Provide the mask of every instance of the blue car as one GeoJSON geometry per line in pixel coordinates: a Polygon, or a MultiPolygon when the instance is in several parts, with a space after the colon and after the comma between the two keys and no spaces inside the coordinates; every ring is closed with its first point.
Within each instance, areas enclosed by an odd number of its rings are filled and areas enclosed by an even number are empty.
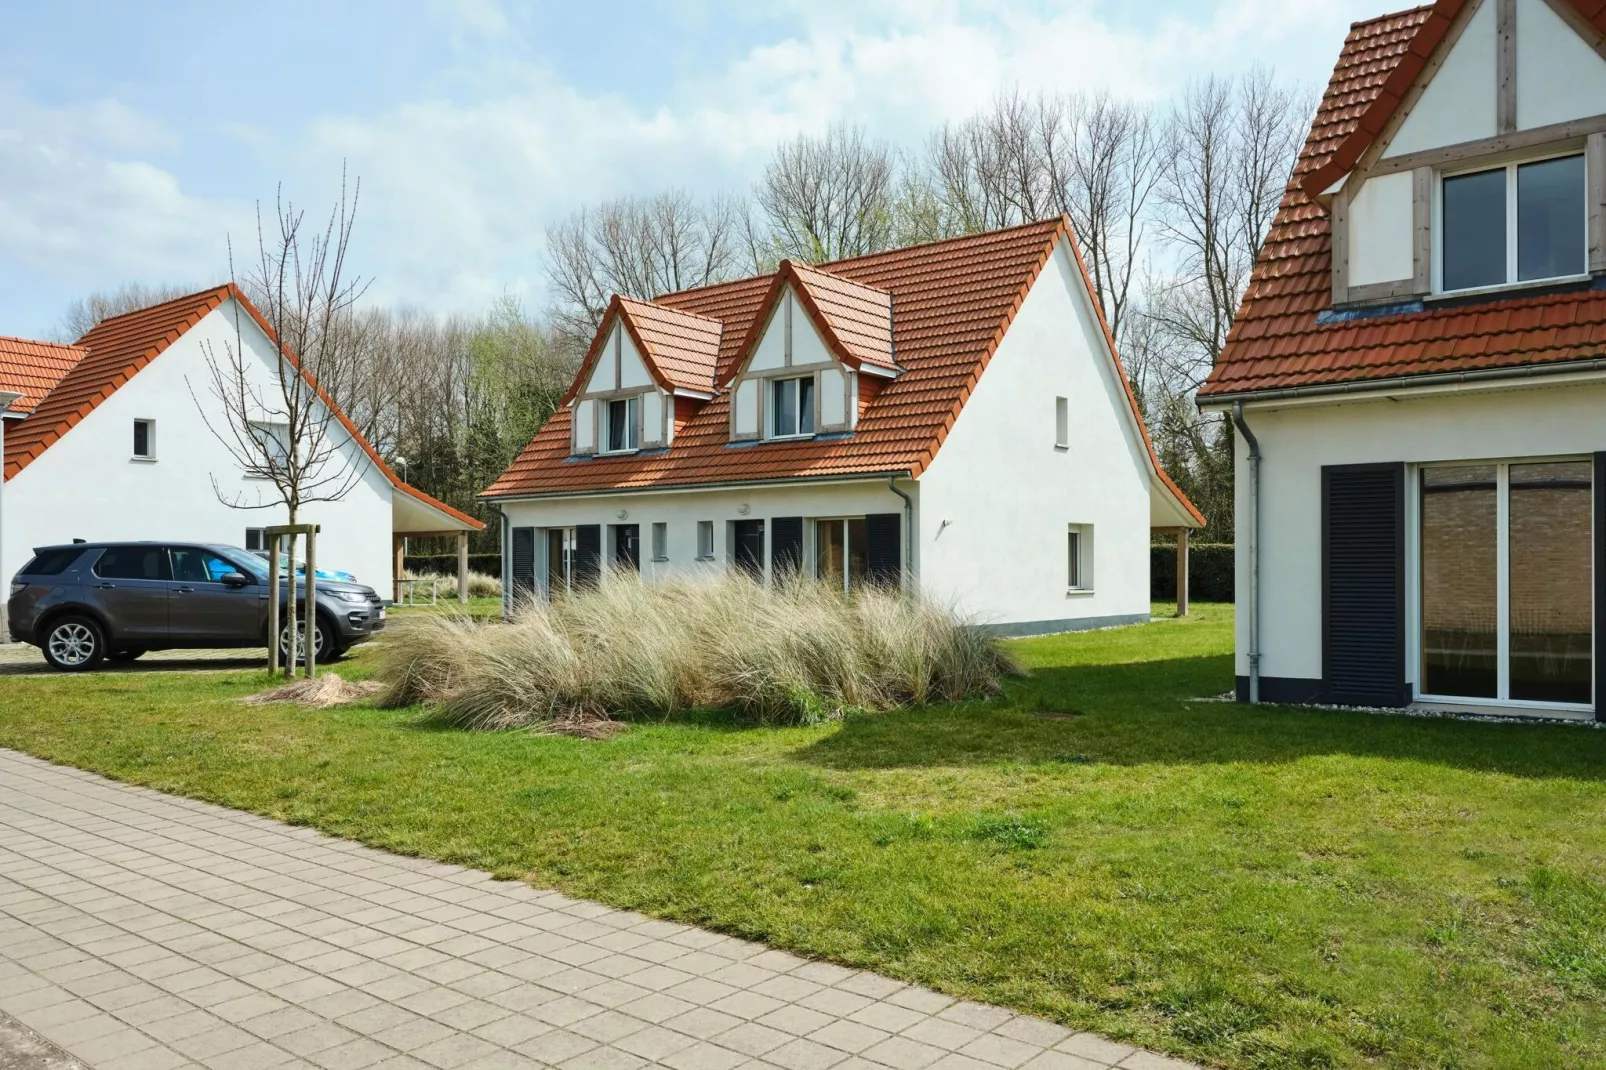
{"type": "MultiPolygon", "coordinates": [[[[321,567],[314,570],[315,577],[320,580],[326,580],[347,583],[357,583],[355,575],[341,570],[327,569],[321,567]]],[[[281,553],[279,563],[281,573],[287,572],[289,563],[287,555],[281,553]]],[[[296,569],[297,577],[305,577],[305,561],[298,561],[296,569]]],[[[249,552],[265,560],[269,558],[269,551],[263,550],[253,550],[249,552]]]]}

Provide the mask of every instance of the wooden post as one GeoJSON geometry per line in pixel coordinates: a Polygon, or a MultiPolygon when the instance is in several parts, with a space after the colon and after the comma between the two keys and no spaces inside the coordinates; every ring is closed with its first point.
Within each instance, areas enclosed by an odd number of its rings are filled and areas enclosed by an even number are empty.
{"type": "Polygon", "coordinates": [[[469,534],[466,530],[458,534],[457,545],[457,559],[458,600],[460,604],[466,604],[469,599],[468,589],[469,581],[469,534]]]}
{"type": "Polygon", "coordinates": [[[281,623],[280,565],[278,549],[278,536],[266,541],[269,548],[269,569],[268,586],[269,596],[268,619],[269,675],[278,673],[280,667],[279,634],[281,623]]]}
{"type": "Polygon", "coordinates": [[[305,637],[305,679],[316,678],[316,623],[317,619],[316,602],[316,541],[317,525],[312,525],[306,534],[307,542],[305,569],[306,578],[302,620],[302,626],[305,637]]]}
{"type": "Polygon", "coordinates": [[[1177,529],[1176,544],[1176,570],[1177,602],[1176,617],[1187,617],[1189,610],[1189,540],[1190,532],[1187,527],[1177,529]]]}
{"type": "Polygon", "coordinates": [[[400,605],[405,557],[405,535],[393,533],[393,603],[400,605]]]}

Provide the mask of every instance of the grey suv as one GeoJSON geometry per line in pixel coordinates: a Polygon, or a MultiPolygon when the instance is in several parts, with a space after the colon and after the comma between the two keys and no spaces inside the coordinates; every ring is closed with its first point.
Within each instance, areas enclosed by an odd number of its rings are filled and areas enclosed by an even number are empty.
{"type": "MultiPolygon", "coordinates": [[[[69,671],[92,669],[106,659],[127,662],[150,650],[182,648],[266,647],[269,603],[267,563],[245,549],[209,544],[97,542],[35,548],[35,557],[12,580],[7,620],[13,639],[39,646],[50,666],[69,671]]],[[[320,580],[316,586],[315,650],[318,661],[332,660],[385,626],[385,606],[373,589],[359,584],[320,580]]],[[[280,651],[287,658],[290,645],[289,629],[281,625],[280,651]]],[[[297,606],[304,607],[305,581],[296,582],[297,606]]],[[[288,596],[289,582],[280,578],[281,607],[288,596]]]]}

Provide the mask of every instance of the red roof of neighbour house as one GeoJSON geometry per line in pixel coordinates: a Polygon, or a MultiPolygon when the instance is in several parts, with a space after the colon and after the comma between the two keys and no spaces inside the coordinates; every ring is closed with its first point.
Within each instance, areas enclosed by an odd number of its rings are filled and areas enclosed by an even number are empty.
{"type": "Polygon", "coordinates": [[[85,356],[86,352],[82,347],[0,336],[0,391],[21,394],[6,410],[7,414],[29,414],[44,396],[85,356]]]}
{"type": "MultiPolygon", "coordinates": [[[[275,336],[270,326],[241,290],[231,283],[101,321],[71,347],[48,347],[76,351],[80,358],[62,373],[26,418],[7,429],[4,446],[4,479],[12,479],[204,317],[233,296],[271,339],[275,336]]],[[[437,500],[401,480],[343,412],[325,394],[324,401],[375,466],[395,488],[478,529],[483,523],[437,500]]]]}
{"type": "MultiPolygon", "coordinates": [[[[1606,291],[1581,290],[1539,295],[1504,295],[1402,313],[1318,322],[1332,303],[1331,214],[1317,197],[1347,172],[1387,124],[1467,0],[1442,0],[1435,4],[1354,24],[1350,31],[1275,220],[1263,246],[1226,346],[1200,395],[1202,399],[1302,387],[1331,387],[1371,380],[1576,361],[1606,354],[1606,291]]],[[[1572,0],[1581,14],[1606,30],[1606,0],[1572,0]]]]}
{"type": "MultiPolygon", "coordinates": [[[[791,442],[729,443],[729,391],[722,389],[677,431],[671,448],[621,456],[571,459],[571,408],[562,408],[482,496],[490,498],[632,490],[695,485],[921,473],[930,464],[1034,282],[1060,240],[1071,238],[1068,221],[1058,219],[808,267],[785,261],[776,273],[660,296],[650,304],[722,322],[716,377],[723,388],[735,378],[784,282],[796,281],[799,297],[841,358],[854,367],[862,362],[897,371],[864,410],[853,433],[791,442]]],[[[1152,468],[1194,517],[1204,520],[1164,473],[1149,446],[1152,468]]],[[[1129,384],[1126,398],[1140,430],[1144,426],[1129,384]]],[[[1106,329],[1105,337],[1123,385],[1127,384],[1106,329]]]]}

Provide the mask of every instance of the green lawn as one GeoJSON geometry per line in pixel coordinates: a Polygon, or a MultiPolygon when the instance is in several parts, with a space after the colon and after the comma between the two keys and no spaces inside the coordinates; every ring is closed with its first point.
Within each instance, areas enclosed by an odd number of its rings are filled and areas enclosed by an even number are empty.
{"type": "Polygon", "coordinates": [[[0,744],[140,783],[263,813],[404,852],[432,856],[892,974],[1224,1066],[1549,1067],[1606,1063],[1606,737],[1592,728],[1490,724],[1263,708],[1200,700],[1230,687],[1230,607],[1200,606],[1191,620],[1017,643],[1034,676],[1011,684],[1006,700],[860,716],[821,728],[747,729],[717,718],[638,726],[607,743],[522,734],[476,735],[435,727],[419,711],[248,709],[234,700],[264,685],[254,673],[10,678],[0,684],[0,744]]]}

